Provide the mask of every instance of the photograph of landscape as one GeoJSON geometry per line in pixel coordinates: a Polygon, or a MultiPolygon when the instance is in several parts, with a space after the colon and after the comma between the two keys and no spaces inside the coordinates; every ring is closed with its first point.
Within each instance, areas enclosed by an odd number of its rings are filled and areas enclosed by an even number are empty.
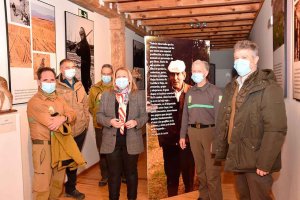
{"type": "Polygon", "coordinates": [[[32,24],[33,50],[38,51],[55,53],[56,51],[56,45],[55,24],[55,8],[52,6],[48,4],[41,2],[32,2],[31,6],[32,24]]]}
{"type": "Polygon", "coordinates": [[[9,55],[10,67],[29,68],[33,67],[32,66],[31,52],[30,35],[30,30],[31,29],[15,25],[9,24],[8,23],[9,47],[9,55]]]}

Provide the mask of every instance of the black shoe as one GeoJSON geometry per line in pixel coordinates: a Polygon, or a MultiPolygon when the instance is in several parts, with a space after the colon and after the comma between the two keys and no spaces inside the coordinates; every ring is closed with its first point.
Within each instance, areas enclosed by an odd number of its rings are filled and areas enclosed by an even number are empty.
{"type": "Polygon", "coordinates": [[[122,183],[127,183],[126,178],[122,177],[121,180],[122,183]]]}
{"type": "Polygon", "coordinates": [[[85,194],[84,194],[80,192],[79,192],[76,188],[73,192],[69,193],[66,192],[65,196],[67,197],[71,197],[77,200],[81,200],[85,199],[85,194]]]}
{"type": "Polygon", "coordinates": [[[99,181],[98,186],[100,186],[101,187],[107,185],[108,181],[108,178],[103,178],[99,181]]]}
{"type": "Polygon", "coordinates": [[[200,197],[196,200],[202,200],[204,199],[200,197]]]}

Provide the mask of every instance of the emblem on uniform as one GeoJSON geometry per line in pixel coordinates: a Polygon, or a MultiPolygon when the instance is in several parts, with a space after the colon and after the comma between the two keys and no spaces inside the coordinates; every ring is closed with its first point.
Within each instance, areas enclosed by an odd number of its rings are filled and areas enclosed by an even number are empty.
{"type": "Polygon", "coordinates": [[[98,96],[98,100],[100,101],[102,96],[101,92],[98,96]]]}
{"type": "Polygon", "coordinates": [[[219,95],[218,103],[219,101],[219,104],[222,100],[222,95],[219,95]]]}
{"type": "Polygon", "coordinates": [[[190,95],[189,94],[188,100],[188,104],[191,104],[192,100],[192,96],[190,95]]]}

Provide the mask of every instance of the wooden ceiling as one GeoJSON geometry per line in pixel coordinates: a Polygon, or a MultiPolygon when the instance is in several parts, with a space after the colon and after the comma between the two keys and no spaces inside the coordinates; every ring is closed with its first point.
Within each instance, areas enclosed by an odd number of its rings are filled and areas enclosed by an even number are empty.
{"type": "MultiPolygon", "coordinates": [[[[105,8],[109,11],[114,11],[116,15],[121,15],[125,20],[127,26],[142,36],[148,35],[167,37],[201,39],[206,39],[211,41],[211,49],[232,48],[237,40],[247,39],[264,0],[99,0],[105,3],[100,6],[97,0],[69,0],[83,6],[82,3],[87,5],[92,4],[97,7],[99,13],[105,8]]],[[[94,6],[91,10],[97,11],[94,6]]]]}

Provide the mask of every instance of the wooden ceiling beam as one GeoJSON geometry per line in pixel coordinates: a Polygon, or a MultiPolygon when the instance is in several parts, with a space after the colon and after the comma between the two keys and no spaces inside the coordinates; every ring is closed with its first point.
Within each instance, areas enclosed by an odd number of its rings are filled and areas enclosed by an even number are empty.
{"type": "Polygon", "coordinates": [[[231,13],[229,14],[248,12],[256,12],[260,7],[260,3],[254,3],[250,4],[236,5],[231,5],[219,7],[212,7],[181,9],[164,10],[156,11],[134,12],[129,14],[131,18],[136,20],[139,19],[153,19],[162,18],[183,17],[187,17],[208,15],[227,14],[231,13]]]}
{"type": "Polygon", "coordinates": [[[151,1],[139,1],[123,3],[119,2],[118,5],[118,10],[121,12],[134,12],[152,10],[176,9],[180,8],[199,7],[216,6],[233,5],[251,3],[263,2],[263,0],[211,0],[155,0],[151,1]]]}
{"type": "Polygon", "coordinates": [[[249,34],[234,34],[230,35],[216,35],[202,36],[198,36],[182,37],[185,38],[195,39],[206,40],[222,39],[227,39],[229,40],[235,38],[243,38],[247,39],[248,35],[249,34]]]}
{"type": "Polygon", "coordinates": [[[246,30],[250,31],[252,27],[253,26],[236,26],[232,27],[221,27],[211,28],[207,27],[200,29],[194,28],[196,29],[187,29],[177,30],[159,31],[154,31],[153,35],[165,35],[176,34],[193,33],[211,32],[228,31],[239,31],[246,30]]]}
{"type": "MultiPolygon", "coordinates": [[[[227,27],[240,26],[251,25],[253,24],[253,20],[243,20],[239,21],[235,21],[217,22],[209,22],[206,24],[208,28],[215,27],[227,27]]],[[[179,24],[175,25],[167,25],[153,26],[149,26],[146,28],[150,31],[168,30],[175,30],[188,29],[192,29],[191,25],[189,24],[179,24]]]]}
{"type": "Polygon", "coordinates": [[[87,9],[102,15],[108,18],[121,17],[125,20],[125,23],[126,27],[137,33],[138,35],[142,36],[149,35],[145,29],[140,27],[139,27],[129,19],[124,16],[125,15],[121,15],[114,9],[110,9],[107,3],[104,6],[100,5],[98,0],[69,0],[69,1],[74,3],[87,9]]]}
{"type": "Polygon", "coordinates": [[[158,25],[162,25],[181,24],[188,23],[207,22],[226,21],[231,21],[244,20],[248,19],[252,20],[256,17],[256,13],[244,13],[240,14],[236,14],[220,15],[211,16],[191,17],[174,18],[162,19],[155,19],[145,20],[141,20],[141,25],[145,26],[158,25]]]}
{"type": "MultiPolygon", "coordinates": [[[[195,33],[181,34],[167,35],[167,37],[173,37],[177,38],[184,37],[193,37],[208,36],[225,35],[232,35],[237,34],[235,35],[243,34],[247,34],[250,32],[248,31],[229,31],[225,32],[216,32],[200,33],[195,33]]],[[[163,37],[166,37],[166,35],[163,35],[163,37]]]]}

